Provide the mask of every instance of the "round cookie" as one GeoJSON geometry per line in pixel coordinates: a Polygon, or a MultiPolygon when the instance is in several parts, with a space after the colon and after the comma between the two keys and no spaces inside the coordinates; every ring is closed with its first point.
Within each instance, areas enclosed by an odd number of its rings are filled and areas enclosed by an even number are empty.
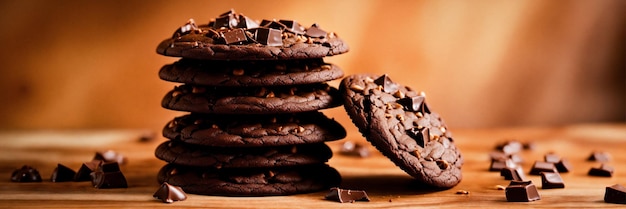
{"type": "Polygon", "coordinates": [[[258,168],[254,169],[247,168],[237,169],[208,169],[184,167],[171,164],[167,164],[159,171],[158,178],[159,183],[167,182],[172,185],[179,186],[187,193],[206,195],[231,196],[268,196],[287,195],[307,193],[319,191],[338,186],[342,178],[337,171],[328,165],[322,164],[293,167],[258,168]]]}
{"type": "Polygon", "coordinates": [[[425,94],[416,92],[408,87],[392,82],[387,75],[379,76],[361,74],[348,76],[342,80],[340,87],[345,103],[344,107],[357,127],[366,138],[370,142],[387,157],[407,173],[427,185],[443,188],[449,188],[458,184],[462,180],[461,169],[463,159],[459,150],[455,145],[451,134],[438,114],[431,112],[425,102],[425,94]]]}
{"type": "Polygon", "coordinates": [[[191,114],[177,117],[168,123],[163,129],[163,136],[175,141],[182,141],[189,144],[212,146],[233,147],[283,146],[289,145],[319,143],[341,139],[346,136],[346,132],[343,126],[334,120],[328,118],[320,112],[314,111],[293,114],[259,115],[252,116],[248,115],[217,115],[191,114]]]}
{"type": "Polygon", "coordinates": [[[173,90],[166,94],[162,101],[162,107],[169,109],[199,113],[236,114],[266,114],[303,112],[335,107],[341,105],[341,99],[338,90],[324,83],[317,84],[281,87],[257,87],[253,88],[217,87],[204,86],[182,85],[177,87],[173,90]]]}
{"type": "Polygon", "coordinates": [[[182,59],[174,63],[163,66],[159,72],[159,77],[164,80],[174,82],[197,85],[220,86],[281,86],[320,83],[337,79],[343,77],[344,73],[338,66],[326,63],[321,59],[290,60],[278,61],[242,61],[200,60],[182,59]]]}
{"type": "Polygon", "coordinates": [[[255,167],[266,167],[289,166],[326,163],[332,156],[332,152],[328,146],[322,143],[286,146],[274,147],[261,147],[243,148],[239,147],[235,148],[215,147],[192,145],[174,141],[168,141],[159,145],[156,149],[155,156],[162,160],[174,164],[201,167],[228,168],[255,167]]]}
{"type": "Polygon", "coordinates": [[[173,36],[161,42],[157,48],[157,53],[162,55],[195,59],[230,60],[276,60],[322,58],[347,52],[349,48],[335,33],[323,31],[316,23],[307,28],[292,20],[265,20],[260,23],[232,10],[221,15],[207,24],[196,25],[192,19],[175,31],[173,36]]]}

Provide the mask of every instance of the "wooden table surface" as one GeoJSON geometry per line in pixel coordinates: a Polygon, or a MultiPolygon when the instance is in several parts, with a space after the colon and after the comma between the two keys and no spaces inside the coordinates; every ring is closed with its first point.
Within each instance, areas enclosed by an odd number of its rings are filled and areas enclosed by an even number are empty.
{"type": "Polygon", "coordinates": [[[359,133],[350,132],[345,140],[328,143],[336,154],[328,163],[337,169],[343,177],[342,188],[365,190],[371,198],[370,202],[341,203],[324,200],[325,191],[299,195],[271,197],[221,197],[194,195],[190,194],[187,200],[168,204],[153,199],[152,194],[157,190],[156,173],[164,163],[156,159],[153,154],[155,147],[166,139],[159,137],[146,143],[139,140],[143,131],[127,130],[66,131],[28,131],[0,132],[0,207],[60,207],[149,208],[172,207],[180,208],[193,207],[217,208],[414,208],[505,207],[509,208],[532,207],[626,207],[625,205],[603,203],[605,187],[618,183],[626,186],[626,124],[583,124],[578,125],[544,128],[522,128],[463,130],[452,130],[465,159],[462,182],[452,189],[439,191],[421,187],[406,174],[370,146],[373,156],[366,158],[345,156],[336,153],[344,141],[365,142],[359,133]],[[522,203],[507,202],[503,190],[496,190],[496,185],[509,185],[498,173],[488,171],[490,161],[488,154],[496,144],[510,139],[535,142],[537,146],[535,150],[521,153],[526,162],[521,165],[527,173],[535,160],[542,160],[545,153],[553,151],[572,162],[574,171],[562,175],[566,186],[562,189],[541,189],[540,176],[528,176],[538,187],[542,199],[534,202],[522,203]],[[83,162],[91,160],[95,152],[108,149],[116,150],[129,158],[129,163],[121,167],[129,183],[128,189],[95,189],[87,182],[50,183],[50,175],[58,162],[75,169],[83,162]],[[612,178],[587,176],[587,171],[600,163],[584,161],[593,150],[606,151],[613,155],[610,164],[616,168],[612,178]],[[31,165],[39,170],[44,181],[40,183],[16,183],[10,181],[11,172],[25,164],[31,165]],[[458,190],[470,191],[469,195],[454,194],[458,190]]]}

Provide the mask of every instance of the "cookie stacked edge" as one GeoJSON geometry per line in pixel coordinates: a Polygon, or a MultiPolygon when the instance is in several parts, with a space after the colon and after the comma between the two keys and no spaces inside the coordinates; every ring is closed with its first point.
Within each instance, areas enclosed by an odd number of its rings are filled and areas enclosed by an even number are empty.
{"type": "Polygon", "coordinates": [[[156,157],[169,163],[158,173],[158,181],[180,186],[186,193],[227,196],[257,196],[286,195],[313,192],[339,185],[341,178],[338,172],[325,163],[332,157],[332,152],[324,142],[341,139],[346,136],[346,131],[340,124],[322,114],[319,110],[341,106],[343,101],[338,90],[325,82],[343,78],[343,72],[338,66],[325,62],[322,58],[347,52],[349,48],[335,33],[325,31],[315,24],[305,27],[293,20],[265,20],[258,22],[231,10],[204,24],[198,25],[192,19],[175,31],[173,35],[158,45],[157,53],[167,56],[180,57],[180,60],[162,67],[159,72],[160,79],[181,84],[166,94],[161,102],[164,108],[187,113],[171,120],[163,129],[163,136],[170,139],[155,148],[156,157]]]}

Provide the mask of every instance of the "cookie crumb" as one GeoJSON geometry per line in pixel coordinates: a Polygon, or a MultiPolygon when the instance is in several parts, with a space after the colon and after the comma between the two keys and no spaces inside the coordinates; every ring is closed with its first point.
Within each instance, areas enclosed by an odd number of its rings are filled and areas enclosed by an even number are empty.
{"type": "Polygon", "coordinates": [[[504,190],[507,188],[504,186],[500,185],[496,185],[494,188],[497,190],[504,190]]]}
{"type": "Polygon", "coordinates": [[[469,195],[470,193],[470,191],[464,190],[458,190],[454,193],[456,194],[469,195]]]}

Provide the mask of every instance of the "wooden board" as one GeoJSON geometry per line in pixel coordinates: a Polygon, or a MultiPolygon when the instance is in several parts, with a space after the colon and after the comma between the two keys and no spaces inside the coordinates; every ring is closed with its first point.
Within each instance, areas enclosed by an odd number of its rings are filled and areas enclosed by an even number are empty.
{"type": "MultiPolygon", "coordinates": [[[[336,153],[329,163],[343,175],[342,188],[366,190],[372,202],[340,203],[323,200],[326,191],[308,194],[272,197],[221,197],[192,195],[185,201],[166,204],[153,199],[152,195],[159,186],[156,181],[156,172],[165,163],[156,159],[153,154],[154,148],[165,139],[160,137],[150,142],[140,142],[141,131],[125,130],[97,131],[49,131],[27,132],[0,132],[0,207],[55,207],[156,208],[163,207],[254,208],[388,208],[447,207],[451,208],[468,207],[505,207],[509,208],[528,207],[625,207],[622,205],[603,203],[604,187],[619,183],[626,186],[626,124],[600,124],[596,125],[579,125],[551,128],[523,128],[467,130],[453,130],[456,142],[464,154],[465,162],[463,169],[464,179],[459,185],[451,189],[439,191],[421,187],[388,160],[371,147],[373,156],[366,158],[344,156],[336,153]],[[521,153],[526,161],[523,165],[525,172],[529,170],[534,160],[541,160],[546,152],[553,151],[570,160],[574,166],[573,171],[562,175],[566,185],[564,189],[539,190],[542,199],[536,202],[522,203],[506,202],[504,191],[495,189],[496,185],[507,185],[508,181],[502,179],[497,172],[488,172],[489,162],[488,152],[498,143],[509,139],[536,142],[537,148],[533,151],[521,153]],[[49,183],[52,170],[58,162],[77,169],[82,162],[90,160],[97,150],[115,149],[129,158],[129,163],[121,168],[130,184],[128,189],[94,189],[89,182],[49,183]],[[600,163],[584,161],[593,150],[608,151],[612,156],[610,163],[616,170],[613,177],[609,178],[587,176],[587,171],[600,163]],[[43,183],[15,183],[10,181],[11,172],[25,164],[36,167],[44,179],[43,183]],[[470,191],[469,195],[454,194],[458,190],[470,191]]],[[[345,140],[329,143],[335,153],[346,140],[365,142],[359,133],[350,132],[345,140]]],[[[540,176],[527,176],[540,188],[540,176]]]]}

